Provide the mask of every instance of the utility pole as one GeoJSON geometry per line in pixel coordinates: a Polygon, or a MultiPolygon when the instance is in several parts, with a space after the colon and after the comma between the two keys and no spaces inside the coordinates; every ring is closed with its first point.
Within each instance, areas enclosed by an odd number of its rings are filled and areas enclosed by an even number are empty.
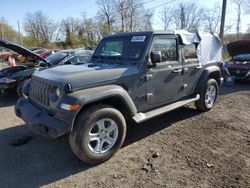
{"type": "Polygon", "coordinates": [[[181,5],[181,16],[180,14],[181,22],[181,29],[184,29],[185,27],[185,16],[184,7],[182,3],[181,5]]]}
{"type": "Polygon", "coordinates": [[[18,24],[18,28],[19,36],[19,41],[20,45],[23,45],[22,38],[20,30],[20,28],[19,19],[17,23],[18,24]]]}
{"type": "Polygon", "coordinates": [[[225,20],[226,8],[227,0],[223,0],[222,8],[221,23],[220,28],[220,32],[219,36],[221,40],[221,44],[223,44],[224,30],[225,20]]]}

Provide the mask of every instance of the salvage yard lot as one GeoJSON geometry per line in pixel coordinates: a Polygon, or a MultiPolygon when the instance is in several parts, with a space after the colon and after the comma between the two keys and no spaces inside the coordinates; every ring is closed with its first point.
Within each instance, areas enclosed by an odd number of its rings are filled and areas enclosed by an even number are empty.
{"type": "Polygon", "coordinates": [[[112,159],[105,163],[97,166],[84,165],[74,156],[69,147],[67,137],[63,137],[56,140],[49,140],[33,134],[21,119],[17,118],[14,114],[15,97],[0,97],[0,187],[36,187],[40,186],[53,187],[150,187],[250,187],[250,88],[250,84],[241,84],[231,87],[223,87],[216,105],[212,110],[206,113],[200,113],[191,105],[163,115],[140,125],[129,123],[128,134],[124,146],[112,159]]]}

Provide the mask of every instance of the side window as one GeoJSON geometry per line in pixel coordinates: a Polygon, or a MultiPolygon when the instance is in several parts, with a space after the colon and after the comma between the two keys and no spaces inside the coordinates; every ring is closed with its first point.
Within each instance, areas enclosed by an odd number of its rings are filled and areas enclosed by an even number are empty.
{"type": "Polygon", "coordinates": [[[72,58],[68,60],[72,63],[70,64],[76,64],[77,62],[77,58],[78,60],[77,56],[72,57],[74,58],[72,58]]]}
{"type": "Polygon", "coordinates": [[[197,49],[195,44],[191,44],[187,45],[182,45],[182,50],[185,61],[185,63],[197,63],[198,59],[197,58],[197,49]]]}
{"type": "Polygon", "coordinates": [[[162,56],[162,62],[170,61],[174,61],[177,60],[177,42],[175,38],[169,38],[169,36],[165,35],[158,35],[154,37],[154,39],[151,51],[160,51],[162,56]]]}

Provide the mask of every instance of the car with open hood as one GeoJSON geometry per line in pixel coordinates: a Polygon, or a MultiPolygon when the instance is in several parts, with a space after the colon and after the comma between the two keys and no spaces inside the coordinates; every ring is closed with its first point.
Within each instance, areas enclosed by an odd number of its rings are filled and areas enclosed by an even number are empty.
{"type": "Polygon", "coordinates": [[[250,40],[242,40],[238,41],[232,42],[227,45],[227,49],[229,54],[231,57],[231,59],[227,62],[225,64],[224,68],[226,72],[227,75],[232,76],[237,80],[241,80],[250,81],[250,40]]]}
{"type": "Polygon", "coordinates": [[[5,68],[0,71],[0,93],[4,94],[12,93],[16,91],[19,96],[22,96],[22,86],[25,80],[29,79],[32,75],[34,73],[41,70],[55,66],[59,65],[72,64],[80,64],[87,63],[87,60],[92,56],[92,51],[87,50],[87,51],[70,50],[66,51],[66,50],[55,53],[49,56],[45,59],[41,57],[35,53],[21,46],[11,42],[1,39],[0,40],[0,45],[13,51],[25,57],[27,62],[24,64],[18,65],[14,67],[9,67],[5,68]]]}

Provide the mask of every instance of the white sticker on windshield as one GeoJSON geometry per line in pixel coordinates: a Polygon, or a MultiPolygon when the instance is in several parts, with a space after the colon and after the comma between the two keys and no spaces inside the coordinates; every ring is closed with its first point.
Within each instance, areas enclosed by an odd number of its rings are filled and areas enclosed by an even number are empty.
{"type": "Polygon", "coordinates": [[[147,36],[133,36],[131,40],[131,42],[144,42],[146,37],[147,36]]]}

